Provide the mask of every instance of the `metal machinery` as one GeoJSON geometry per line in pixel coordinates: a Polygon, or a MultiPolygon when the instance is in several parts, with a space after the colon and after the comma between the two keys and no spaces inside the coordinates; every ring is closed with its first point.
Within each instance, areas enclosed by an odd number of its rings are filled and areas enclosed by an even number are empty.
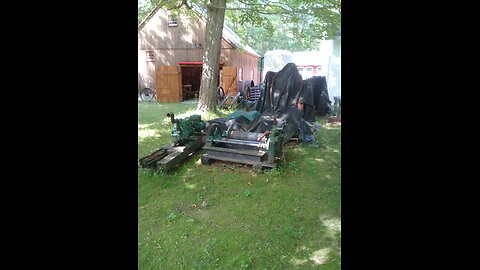
{"type": "MultiPolygon", "coordinates": [[[[227,109],[234,109],[238,107],[242,103],[254,103],[260,96],[260,94],[263,84],[255,85],[253,80],[242,81],[238,82],[237,87],[238,92],[234,97],[231,93],[226,96],[218,95],[223,97],[219,102],[219,107],[227,109]],[[230,98],[232,100],[229,102],[230,98]]],[[[223,87],[222,90],[223,92],[223,87]]]]}
{"type": "Polygon", "coordinates": [[[334,115],[338,118],[337,119],[341,120],[341,97],[338,96],[334,96],[334,100],[333,111],[334,115]]]}
{"type": "Polygon", "coordinates": [[[212,160],[218,160],[227,161],[252,165],[253,169],[260,170],[264,167],[276,168],[277,162],[280,157],[282,148],[283,132],[286,122],[281,125],[273,125],[271,130],[264,133],[260,133],[237,131],[229,130],[222,132],[217,124],[211,124],[206,132],[206,142],[203,148],[208,151],[203,155],[201,159],[202,164],[206,165],[211,164],[212,160]]]}
{"type": "Polygon", "coordinates": [[[151,168],[156,170],[161,169],[167,172],[176,167],[185,159],[201,148],[205,144],[202,140],[203,133],[202,131],[206,125],[201,119],[201,115],[193,115],[184,119],[175,119],[173,113],[168,113],[166,117],[170,117],[173,128],[171,134],[172,138],[172,142],[170,145],[166,145],[146,156],[139,159],[139,165],[145,168],[151,168]]]}

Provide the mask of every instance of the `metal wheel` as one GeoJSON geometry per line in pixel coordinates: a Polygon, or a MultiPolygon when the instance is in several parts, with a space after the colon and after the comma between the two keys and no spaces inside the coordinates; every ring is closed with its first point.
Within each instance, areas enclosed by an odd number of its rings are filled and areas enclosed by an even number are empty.
{"type": "Polygon", "coordinates": [[[224,98],[223,101],[222,100],[219,106],[221,108],[225,105],[227,101],[232,95],[230,92],[227,96],[227,97],[224,98]]]}
{"type": "Polygon", "coordinates": [[[151,101],[154,97],[155,93],[152,89],[148,88],[143,88],[141,92],[141,98],[143,101],[147,101],[147,102],[151,101]]]}
{"type": "Polygon", "coordinates": [[[222,137],[222,132],[218,123],[211,123],[207,128],[205,132],[205,136],[204,137],[206,143],[206,138],[210,136],[211,136],[215,139],[221,139],[222,137]]]}
{"type": "Polygon", "coordinates": [[[237,94],[232,101],[229,106],[228,109],[232,109],[235,104],[236,104],[240,97],[241,92],[240,94],[240,92],[238,93],[237,94]]]}

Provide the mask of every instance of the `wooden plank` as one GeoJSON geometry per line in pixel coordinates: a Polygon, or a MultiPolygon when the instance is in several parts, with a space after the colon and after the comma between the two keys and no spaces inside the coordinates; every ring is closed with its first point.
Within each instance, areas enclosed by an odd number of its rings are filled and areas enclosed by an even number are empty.
{"type": "Polygon", "coordinates": [[[260,157],[264,156],[266,152],[262,150],[257,150],[259,151],[253,150],[249,150],[233,149],[220,147],[210,146],[204,146],[203,149],[222,152],[227,152],[232,153],[245,155],[256,156],[260,157]]]}
{"type": "Polygon", "coordinates": [[[157,169],[163,168],[166,172],[178,166],[187,158],[192,155],[196,151],[200,149],[204,144],[201,140],[199,140],[194,142],[187,146],[177,146],[173,147],[169,146],[165,146],[169,153],[166,157],[159,161],[158,161],[156,165],[157,169]]]}
{"type": "Polygon", "coordinates": [[[183,152],[186,147],[187,146],[176,146],[166,145],[162,147],[165,149],[167,149],[171,151],[182,152],[183,152]]]}
{"type": "Polygon", "coordinates": [[[166,156],[164,158],[157,162],[157,164],[163,165],[163,166],[167,164],[173,160],[173,159],[177,157],[181,154],[183,154],[183,150],[182,152],[178,151],[173,151],[173,152],[166,156]]]}
{"type": "Polygon", "coordinates": [[[238,155],[231,153],[224,153],[232,155],[232,157],[226,156],[225,155],[218,152],[208,152],[203,156],[207,159],[211,159],[215,160],[226,161],[245,164],[253,165],[260,164],[262,163],[259,157],[247,156],[238,155]]]}

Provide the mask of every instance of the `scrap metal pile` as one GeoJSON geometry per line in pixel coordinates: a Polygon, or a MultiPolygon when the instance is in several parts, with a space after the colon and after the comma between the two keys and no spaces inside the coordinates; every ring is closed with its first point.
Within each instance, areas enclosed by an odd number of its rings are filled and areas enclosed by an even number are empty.
{"type": "Polygon", "coordinates": [[[249,101],[244,107],[247,111],[237,111],[225,118],[219,118],[204,122],[198,114],[182,119],[174,119],[173,113],[167,114],[171,119],[173,125],[172,138],[172,145],[163,147],[149,155],[140,159],[139,163],[142,167],[169,170],[177,166],[185,159],[203,147],[207,151],[201,158],[202,164],[210,164],[215,160],[220,160],[252,165],[253,169],[259,170],[265,167],[274,168],[281,157],[283,145],[293,138],[298,138],[299,141],[315,145],[316,141],[315,132],[318,127],[315,123],[315,114],[324,115],[331,113],[331,108],[327,90],[325,77],[319,76],[304,80],[299,73],[295,64],[289,63],[279,72],[267,72],[264,84],[253,88],[261,94],[254,102],[249,101]]]}
{"type": "Polygon", "coordinates": [[[219,124],[213,123],[206,128],[206,124],[201,120],[201,116],[197,115],[193,115],[184,119],[175,119],[173,113],[168,113],[166,117],[171,117],[171,122],[173,125],[173,129],[171,133],[172,139],[172,144],[164,146],[150,154],[139,159],[139,165],[144,168],[148,168],[167,172],[177,167],[188,157],[192,155],[203,147],[208,152],[201,158],[202,164],[208,165],[215,160],[229,161],[251,165],[253,169],[260,170],[264,167],[276,168],[277,162],[280,158],[282,146],[283,130],[286,124],[279,121],[268,131],[264,133],[256,133],[239,131],[233,130],[233,125],[227,130],[222,130],[219,124]]]}
{"type": "Polygon", "coordinates": [[[206,145],[202,148],[207,150],[206,154],[201,158],[202,164],[207,165],[211,164],[212,160],[217,160],[234,162],[252,165],[252,169],[260,170],[264,167],[268,167],[273,168],[277,166],[277,160],[280,160],[285,123],[277,122],[269,130],[263,133],[247,132],[233,129],[232,124],[227,131],[223,131],[219,123],[211,123],[206,133],[206,145]]]}
{"type": "Polygon", "coordinates": [[[271,129],[275,120],[281,122],[285,122],[285,126],[283,132],[283,145],[292,138],[297,137],[304,142],[312,142],[316,141],[314,135],[315,127],[314,123],[316,114],[323,116],[328,115],[332,111],[328,94],[326,79],[322,76],[318,76],[303,80],[294,63],[289,63],[280,72],[267,72],[264,82],[260,91],[260,95],[253,105],[246,106],[245,108],[249,113],[254,112],[254,115],[242,114],[238,114],[234,117],[220,118],[207,121],[207,127],[213,123],[219,124],[222,131],[230,130],[250,132],[263,133],[271,129]]]}

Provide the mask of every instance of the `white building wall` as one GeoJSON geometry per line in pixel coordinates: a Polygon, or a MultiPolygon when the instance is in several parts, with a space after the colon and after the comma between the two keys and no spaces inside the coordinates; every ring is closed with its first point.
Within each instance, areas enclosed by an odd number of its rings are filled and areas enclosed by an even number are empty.
{"type": "Polygon", "coordinates": [[[328,80],[329,71],[330,59],[331,54],[332,56],[333,46],[333,41],[331,40],[324,40],[320,42],[319,59],[319,63],[322,67],[322,68],[319,75],[317,72],[317,76],[323,76],[327,77],[327,82],[328,80]]]}
{"type": "Polygon", "coordinates": [[[330,57],[330,61],[328,74],[327,81],[329,93],[329,97],[333,104],[334,100],[334,96],[341,96],[341,37],[339,36],[332,41],[332,53],[330,57]]]}
{"type": "MultiPolygon", "coordinates": [[[[287,64],[291,62],[295,63],[297,66],[316,65],[321,65],[320,73],[318,70],[316,76],[325,76],[327,81],[329,96],[330,100],[334,103],[334,96],[341,96],[341,37],[339,36],[332,40],[325,40],[321,41],[319,51],[299,52],[291,52],[284,50],[280,50],[268,51],[265,53],[263,70],[265,75],[269,71],[278,72],[287,64]]],[[[311,78],[313,74],[307,72],[304,66],[303,71],[299,71],[303,79],[311,78]]]]}
{"type": "Polygon", "coordinates": [[[292,52],[284,50],[275,50],[273,51],[267,51],[264,56],[263,69],[263,74],[265,74],[269,71],[276,72],[280,71],[285,65],[293,61],[292,56],[293,56],[292,52]]]}

